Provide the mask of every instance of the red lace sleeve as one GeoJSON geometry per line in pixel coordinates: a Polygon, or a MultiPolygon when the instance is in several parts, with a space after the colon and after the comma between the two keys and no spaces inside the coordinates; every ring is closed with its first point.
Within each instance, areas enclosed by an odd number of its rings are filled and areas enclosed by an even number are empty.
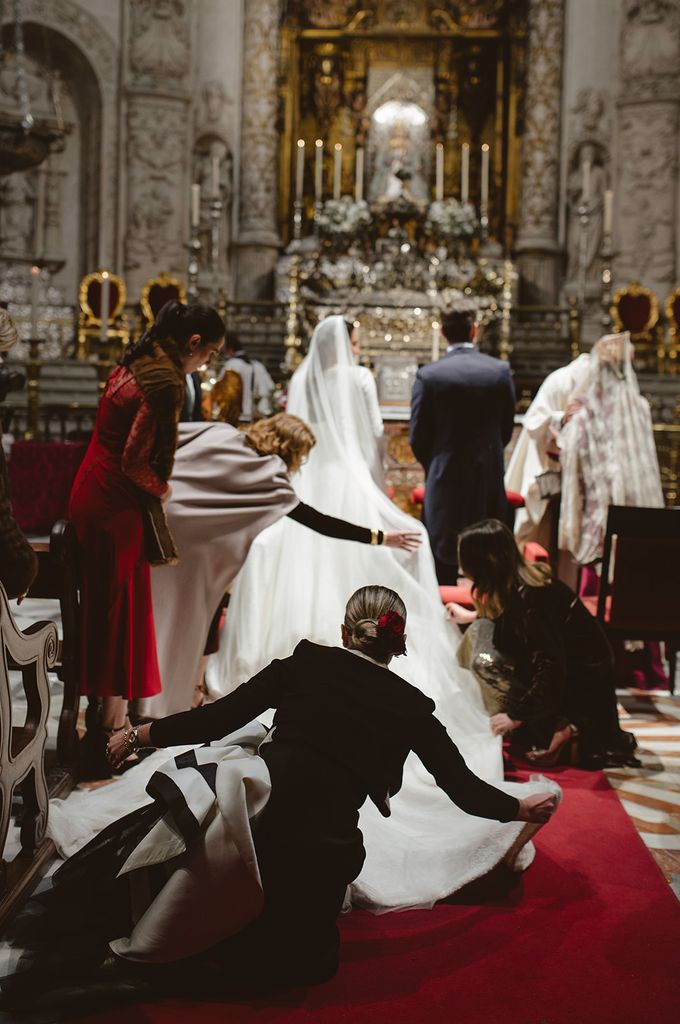
{"type": "Polygon", "coordinates": [[[142,400],[129,433],[121,459],[121,469],[135,484],[145,491],[160,498],[168,488],[168,484],[151,468],[150,461],[155,435],[156,426],[153,415],[146,401],[142,400]]]}

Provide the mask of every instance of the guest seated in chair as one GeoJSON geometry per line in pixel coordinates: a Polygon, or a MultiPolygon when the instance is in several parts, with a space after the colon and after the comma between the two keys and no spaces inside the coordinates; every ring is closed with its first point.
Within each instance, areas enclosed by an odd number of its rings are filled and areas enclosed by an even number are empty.
{"type": "MultiPolygon", "coordinates": [[[[603,630],[574,593],[561,581],[553,579],[549,565],[542,563],[529,564],[523,559],[507,526],[496,520],[486,520],[462,531],[459,541],[459,562],[462,571],[473,581],[472,594],[479,619],[468,629],[458,654],[462,664],[471,669],[480,683],[494,733],[510,737],[512,749],[535,765],[550,766],[565,761],[589,768],[638,763],[633,756],[635,737],[620,730],[617,714],[612,653],[603,630]]],[[[456,620],[460,616],[454,605],[451,611],[456,620]]]]}

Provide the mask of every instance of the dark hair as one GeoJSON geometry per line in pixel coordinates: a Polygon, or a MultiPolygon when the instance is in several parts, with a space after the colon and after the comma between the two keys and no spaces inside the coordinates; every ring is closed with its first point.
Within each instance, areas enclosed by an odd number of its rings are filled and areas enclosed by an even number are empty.
{"type": "Polygon", "coordinates": [[[234,330],[227,330],[225,336],[225,349],[232,351],[240,351],[243,347],[239,336],[234,330]]]}
{"type": "Polygon", "coordinates": [[[344,323],[347,331],[348,337],[350,340],[353,332],[355,328],[355,325],[353,321],[344,318],[344,323]]]}
{"type": "Polygon", "coordinates": [[[442,318],[441,329],[447,341],[452,344],[470,341],[471,332],[473,323],[471,314],[465,311],[456,311],[454,310],[445,312],[442,318]]]}
{"type": "Polygon", "coordinates": [[[497,618],[507,606],[513,595],[522,586],[543,587],[551,582],[551,571],[548,565],[541,563],[527,563],[520,552],[512,532],[504,523],[495,519],[488,519],[461,530],[458,542],[458,559],[461,570],[473,581],[472,596],[477,610],[483,617],[497,618]]]}
{"type": "Polygon", "coordinates": [[[214,342],[224,337],[226,329],[223,320],[215,309],[201,302],[186,305],[176,300],[169,300],[159,311],[154,322],[142,335],[136,343],[128,348],[123,358],[123,364],[129,366],[135,359],[152,352],[153,341],[162,341],[173,340],[183,355],[189,338],[195,334],[200,335],[203,344],[214,342]]]}

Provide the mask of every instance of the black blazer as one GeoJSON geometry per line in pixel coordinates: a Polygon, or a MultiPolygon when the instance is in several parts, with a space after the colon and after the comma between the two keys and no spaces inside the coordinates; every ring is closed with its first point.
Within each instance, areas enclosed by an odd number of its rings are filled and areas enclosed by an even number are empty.
{"type": "MultiPolygon", "coordinates": [[[[470,814],[505,822],[516,818],[519,801],[477,778],[467,767],[459,751],[433,713],[436,705],[422,692],[391,671],[342,648],[320,646],[303,639],[289,658],[275,661],[235,691],[215,703],[152,723],[150,740],[155,746],[205,742],[220,738],[250,722],[269,708],[276,708],[272,745],[307,751],[310,772],[315,762],[323,769],[323,762],[331,763],[351,780],[358,808],[369,795],[383,815],[389,816],[389,796],[399,792],[404,762],[413,749],[441,787],[457,805],[470,814]]],[[[305,779],[296,779],[297,786],[304,786],[305,779]]]]}
{"type": "Polygon", "coordinates": [[[435,555],[442,563],[457,564],[457,536],[464,527],[488,517],[505,519],[507,511],[504,484],[503,449],[512,437],[515,406],[515,394],[509,364],[481,353],[473,346],[458,345],[438,361],[418,370],[412,396],[410,427],[410,442],[416,456],[426,470],[426,490],[423,517],[435,555]]]}
{"type": "Polygon", "coordinates": [[[202,405],[202,395],[201,378],[200,373],[196,372],[191,374],[191,383],[194,393],[193,409],[189,408],[188,396],[185,388],[185,395],[183,407],[180,416],[180,422],[198,422],[204,420],[202,405]]]}

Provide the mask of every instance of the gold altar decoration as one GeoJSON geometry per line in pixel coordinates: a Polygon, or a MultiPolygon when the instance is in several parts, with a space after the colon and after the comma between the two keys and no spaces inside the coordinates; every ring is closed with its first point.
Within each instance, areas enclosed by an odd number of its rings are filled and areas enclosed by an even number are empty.
{"type": "Polygon", "coordinates": [[[666,320],[668,327],[668,356],[671,361],[672,372],[676,372],[678,363],[678,354],[680,351],[680,288],[676,288],[668,296],[665,303],[665,310],[666,320]]]}
{"type": "Polygon", "coordinates": [[[167,273],[162,273],[157,276],[149,279],[145,283],[140,296],[140,306],[147,325],[152,324],[158,312],[166,302],[175,299],[183,303],[187,301],[186,289],[181,281],[167,273]]]}

